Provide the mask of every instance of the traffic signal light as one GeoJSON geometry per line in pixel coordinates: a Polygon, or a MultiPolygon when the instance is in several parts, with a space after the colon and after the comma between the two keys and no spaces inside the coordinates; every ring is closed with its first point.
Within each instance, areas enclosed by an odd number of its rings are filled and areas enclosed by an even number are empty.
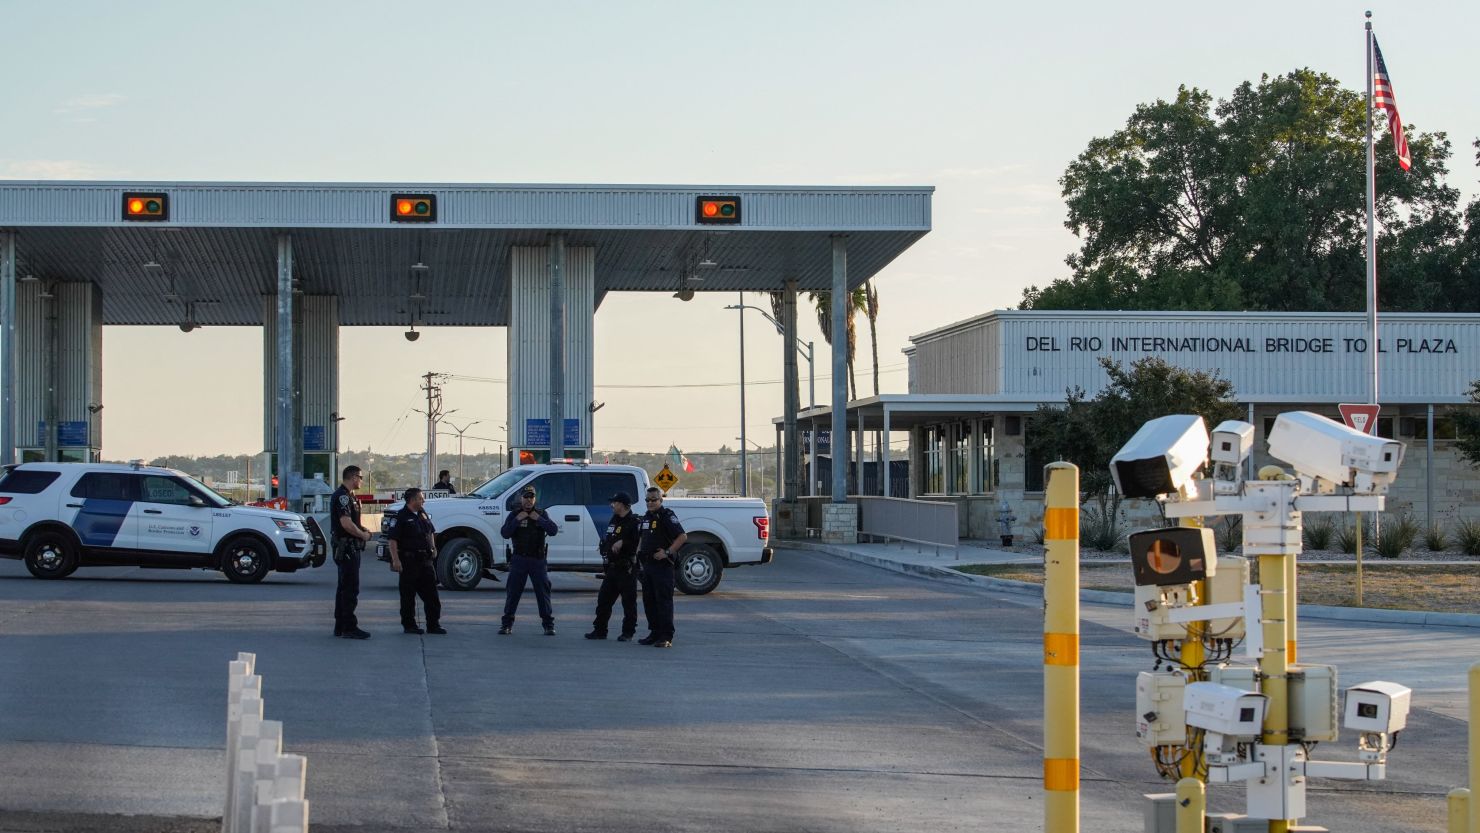
{"type": "Polygon", "coordinates": [[[390,219],[395,222],[435,222],[437,218],[436,199],[434,195],[393,194],[391,199],[390,210],[390,219]]]}
{"type": "Polygon", "coordinates": [[[719,197],[708,197],[702,196],[697,199],[697,212],[696,221],[700,224],[739,224],[741,220],[741,205],[740,198],[735,196],[719,197]]]}
{"type": "Polygon", "coordinates": [[[161,193],[124,193],[122,201],[122,216],[125,221],[168,221],[168,195],[161,193]]]}

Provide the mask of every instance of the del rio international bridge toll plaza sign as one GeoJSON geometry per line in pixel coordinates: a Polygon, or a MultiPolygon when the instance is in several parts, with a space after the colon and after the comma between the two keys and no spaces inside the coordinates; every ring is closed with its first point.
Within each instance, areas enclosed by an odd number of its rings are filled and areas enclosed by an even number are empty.
{"type": "MultiPolygon", "coordinates": [[[[1233,383],[1239,402],[1357,402],[1365,392],[1371,347],[1364,313],[1267,313],[995,311],[914,338],[917,345],[936,340],[959,342],[950,351],[973,366],[970,376],[979,376],[981,389],[963,392],[995,394],[1039,401],[1063,401],[1066,389],[1078,387],[1093,397],[1108,381],[1099,361],[1103,356],[1126,364],[1153,355],[1182,368],[1212,372],[1233,383]]],[[[1387,403],[1463,403],[1471,381],[1480,377],[1480,315],[1391,314],[1379,316],[1380,400],[1387,403]]],[[[914,370],[924,379],[937,370],[921,355],[914,370]]]]}

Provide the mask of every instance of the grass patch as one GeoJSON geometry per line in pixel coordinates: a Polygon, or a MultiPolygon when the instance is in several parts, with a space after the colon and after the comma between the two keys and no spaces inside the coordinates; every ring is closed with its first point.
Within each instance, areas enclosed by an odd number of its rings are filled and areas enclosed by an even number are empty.
{"type": "MultiPolygon", "coordinates": [[[[1410,565],[1379,563],[1364,565],[1364,601],[1365,607],[1440,612],[1480,613],[1480,565],[1410,565]]],[[[1306,564],[1299,567],[1299,601],[1306,604],[1352,606],[1355,599],[1355,564],[1306,564]]],[[[1131,593],[1133,586],[1131,568],[1128,564],[1081,564],[1081,588],[1131,593]]],[[[958,569],[973,574],[1042,584],[1043,567],[1031,564],[967,565],[958,569]]]]}

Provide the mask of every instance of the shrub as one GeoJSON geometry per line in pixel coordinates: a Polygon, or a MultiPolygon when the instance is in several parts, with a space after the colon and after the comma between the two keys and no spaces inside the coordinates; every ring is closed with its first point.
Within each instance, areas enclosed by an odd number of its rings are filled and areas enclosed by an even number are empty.
{"type": "Polygon", "coordinates": [[[1458,548],[1466,555],[1480,555],[1480,524],[1463,518],[1457,525],[1455,536],[1455,542],[1458,548]]]}
{"type": "Polygon", "coordinates": [[[1380,534],[1374,544],[1374,548],[1380,556],[1387,558],[1395,558],[1411,547],[1421,531],[1417,522],[1406,513],[1396,518],[1389,518],[1381,526],[1380,534]]]}
{"type": "Polygon", "coordinates": [[[1335,538],[1337,546],[1340,552],[1353,555],[1356,551],[1356,528],[1354,524],[1343,523],[1335,527],[1335,538]]]}
{"type": "Polygon", "coordinates": [[[1431,552],[1442,552],[1446,550],[1449,542],[1447,533],[1442,524],[1435,524],[1426,531],[1423,536],[1424,545],[1427,550],[1431,552]]]}
{"type": "Polygon", "coordinates": [[[1081,517],[1080,541],[1082,547],[1108,552],[1115,551],[1121,547],[1127,535],[1123,521],[1118,511],[1118,501],[1109,505],[1103,504],[1088,504],[1082,508],[1081,517]]]}
{"type": "Polygon", "coordinates": [[[1304,530],[1305,548],[1312,550],[1329,550],[1336,528],[1335,523],[1327,517],[1313,522],[1305,526],[1304,530]]]}

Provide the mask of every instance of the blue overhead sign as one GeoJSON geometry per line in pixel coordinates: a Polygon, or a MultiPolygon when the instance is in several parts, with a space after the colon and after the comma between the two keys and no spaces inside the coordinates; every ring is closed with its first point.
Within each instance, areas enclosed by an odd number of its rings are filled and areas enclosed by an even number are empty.
{"type": "MultiPolygon", "coordinates": [[[[551,421],[547,419],[525,419],[525,446],[531,448],[547,448],[551,446],[551,421]]],[[[579,419],[568,418],[563,421],[563,445],[570,447],[580,445],[580,423],[579,419]]]]}
{"type": "Polygon", "coordinates": [[[322,425],[304,425],[303,430],[303,451],[323,451],[327,449],[326,436],[326,428],[322,425]]]}

